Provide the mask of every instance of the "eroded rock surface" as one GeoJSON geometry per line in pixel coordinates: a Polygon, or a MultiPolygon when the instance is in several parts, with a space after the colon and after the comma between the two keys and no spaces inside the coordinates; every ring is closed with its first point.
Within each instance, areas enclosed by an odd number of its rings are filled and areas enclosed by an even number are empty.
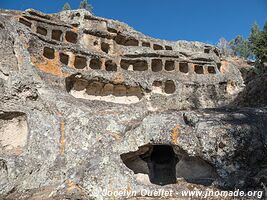
{"type": "Polygon", "coordinates": [[[244,87],[242,76],[236,65],[221,58],[218,49],[211,45],[198,42],[177,41],[173,42],[154,39],[139,33],[123,23],[94,16],[83,10],[67,11],[56,14],[47,15],[33,10],[23,12],[0,10],[0,37],[1,41],[0,80],[0,198],[13,199],[109,199],[98,192],[104,190],[118,191],[123,190],[140,192],[143,188],[151,189],[194,190],[213,190],[241,188],[257,188],[266,183],[267,111],[264,102],[257,108],[231,108],[226,106],[233,103],[244,87]]]}

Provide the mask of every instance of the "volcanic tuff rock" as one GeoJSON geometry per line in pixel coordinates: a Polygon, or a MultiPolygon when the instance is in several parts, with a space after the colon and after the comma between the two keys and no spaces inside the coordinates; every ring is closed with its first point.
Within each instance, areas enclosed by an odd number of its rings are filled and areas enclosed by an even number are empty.
{"type": "MultiPolygon", "coordinates": [[[[24,12],[1,10],[0,15],[0,101],[0,197],[8,199],[60,199],[64,198],[79,199],[110,199],[100,194],[100,190],[121,191],[136,191],[139,196],[142,189],[156,190],[161,188],[179,191],[186,190],[211,190],[257,187],[266,182],[267,109],[263,107],[255,108],[230,108],[228,105],[233,103],[244,87],[242,76],[236,65],[221,58],[219,50],[213,46],[198,42],[179,41],[175,42],[159,40],[143,35],[123,23],[94,16],[85,10],[65,11],[60,13],[47,15],[34,10],[28,10],[24,12]]],[[[239,99],[247,102],[245,96],[239,99]]]]}

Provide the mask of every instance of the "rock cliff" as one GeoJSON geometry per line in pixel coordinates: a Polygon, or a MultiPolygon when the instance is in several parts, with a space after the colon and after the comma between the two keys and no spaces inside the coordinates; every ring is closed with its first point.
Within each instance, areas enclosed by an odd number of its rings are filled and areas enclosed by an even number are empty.
{"type": "MultiPolygon", "coordinates": [[[[140,197],[142,189],[158,190],[163,188],[176,191],[189,190],[225,190],[259,188],[266,183],[267,119],[266,94],[262,93],[262,100],[250,102],[248,94],[251,86],[244,88],[244,82],[237,65],[222,58],[218,49],[211,45],[198,42],[176,41],[165,41],[149,37],[120,22],[94,16],[85,10],[66,11],[55,14],[44,14],[34,10],[18,11],[0,10],[0,17],[0,136],[0,198],[11,199],[111,199],[99,191],[135,191],[140,197]]],[[[180,197],[177,192],[172,198],[180,197]]],[[[126,197],[115,197],[122,200],[126,197]]]]}

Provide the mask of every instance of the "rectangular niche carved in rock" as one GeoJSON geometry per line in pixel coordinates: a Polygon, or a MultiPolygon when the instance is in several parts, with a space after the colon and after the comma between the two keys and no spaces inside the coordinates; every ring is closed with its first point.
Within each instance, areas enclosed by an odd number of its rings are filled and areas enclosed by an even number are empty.
{"type": "Polygon", "coordinates": [[[103,42],[101,44],[101,50],[106,53],[109,53],[110,47],[111,46],[107,43],[103,42]]]}
{"type": "Polygon", "coordinates": [[[171,46],[167,46],[166,44],[165,49],[168,50],[173,50],[173,49],[171,46]]]}
{"type": "Polygon", "coordinates": [[[210,49],[204,49],[204,53],[208,53],[206,54],[210,53],[210,49]]]}
{"type": "Polygon", "coordinates": [[[144,47],[151,47],[151,46],[149,42],[143,42],[142,45],[144,47]]]}
{"type": "Polygon", "coordinates": [[[207,66],[208,73],[212,74],[216,74],[216,71],[214,66],[207,66]]]}
{"type": "Polygon", "coordinates": [[[121,35],[117,35],[115,38],[116,43],[120,45],[129,46],[137,46],[139,45],[139,41],[136,39],[132,37],[128,37],[121,35]]]}
{"type": "Polygon", "coordinates": [[[101,68],[102,62],[100,62],[102,61],[96,58],[92,59],[91,58],[90,64],[90,68],[96,70],[102,69],[101,68]]]}
{"type": "Polygon", "coordinates": [[[5,112],[2,114],[0,114],[0,146],[4,148],[2,149],[10,150],[23,147],[27,144],[28,127],[26,114],[19,112],[5,112]]]}
{"type": "Polygon", "coordinates": [[[133,70],[136,71],[144,71],[148,70],[148,65],[147,61],[144,61],[140,60],[136,62],[135,62],[133,66],[133,70]]]}
{"type": "Polygon", "coordinates": [[[69,55],[68,55],[64,53],[60,53],[59,56],[60,54],[60,62],[66,65],[68,65],[69,59],[69,55]]]}
{"type": "Polygon", "coordinates": [[[153,46],[154,51],[155,50],[163,50],[163,47],[161,45],[155,44],[153,46]]]}
{"type": "Polygon", "coordinates": [[[167,80],[165,83],[165,85],[164,90],[166,94],[171,94],[175,92],[176,88],[175,83],[171,80],[167,80]]]}
{"type": "Polygon", "coordinates": [[[44,46],[43,52],[43,56],[49,59],[54,59],[55,57],[55,50],[53,48],[45,47],[44,46]]]}
{"type": "Polygon", "coordinates": [[[47,35],[47,30],[45,28],[38,26],[37,29],[37,33],[45,36],[47,35]]]}
{"type": "Polygon", "coordinates": [[[30,28],[31,28],[32,24],[32,23],[28,21],[23,18],[19,18],[19,22],[30,28]]]}
{"type": "Polygon", "coordinates": [[[130,65],[132,65],[132,62],[130,60],[126,60],[122,59],[120,63],[121,68],[125,70],[129,70],[130,65]]]}
{"type": "Polygon", "coordinates": [[[77,43],[77,39],[78,37],[77,33],[70,31],[66,31],[66,33],[65,38],[67,42],[68,40],[68,42],[76,44],[77,43]]]}
{"type": "Polygon", "coordinates": [[[202,65],[195,65],[194,68],[195,73],[200,74],[204,74],[204,69],[202,65]]]}
{"type": "Polygon", "coordinates": [[[80,56],[75,56],[74,67],[77,69],[84,69],[87,65],[87,61],[86,57],[80,56]]]}
{"type": "Polygon", "coordinates": [[[126,40],[124,44],[126,46],[138,46],[139,44],[138,40],[137,40],[133,38],[130,38],[126,40]]]}
{"type": "Polygon", "coordinates": [[[105,62],[105,65],[106,71],[117,71],[117,67],[116,63],[115,63],[111,60],[109,60],[105,62]]]}
{"type": "Polygon", "coordinates": [[[155,93],[161,93],[162,95],[163,91],[163,85],[162,81],[157,81],[157,80],[153,82],[152,85],[152,91],[155,93]]]}
{"type": "Polygon", "coordinates": [[[152,67],[151,65],[152,69],[153,72],[158,72],[162,70],[162,64],[163,66],[162,60],[158,59],[153,59],[152,62],[152,67]]]}
{"type": "Polygon", "coordinates": [[[107,27],[107,31],[111,33],[117,33],[117,30],[113,28],[109,27],[107,27]]]}
{"type": "Polygon", "coordinates": [[[126,96],[127,89],[126,88],[124,85],[114,85],[113,94],[115,96],[126,96]]]}
{"type": "Polygon", "coordinates": [[[126,60],[122,59],[120,64],[122,69],[129,70],[140,71],[144,71],[148,70],[148,65],[147,61],[143,60],[126,60]]]}
{"type": "Polygon", "coordinates": [[[52,39],[59,41],[61,41],[61,37],[63,32],[60,30],[52,30],[52,39]]]}
{"type": "Polygon", "coordinates": [[[152,85],[152,86],[157,87],[161,87],[162,85],[162,81],[154,81],[152,85]]]}
{"type": "Polygon", "coordinates": [[[188,73],[189,71],[188,63],[182,62],[180,63],[179,64],[179,71],[183,73],[188,73]]]}
{"type": "Polygon", "coordinates": [[[129,104],[136,103],[140,101],[144,95],[140,86],[130,86],[123,84],[125,83],[118,84],[114,84],[114,83],[101,80],[88,80],[77,78],[73,76],[71,76],[66,78],[66,89],[68,93],[69,93],[76,98],[88,99],[89,100],[94,100],[110,102],[124,104],[129,104]]]}
{"type": "Polygon", "coordinates": [[[165,70],[168,71],[173,71],[175,68],[175,62],[171,60],[167,60],[165,63],[165,70]]]}

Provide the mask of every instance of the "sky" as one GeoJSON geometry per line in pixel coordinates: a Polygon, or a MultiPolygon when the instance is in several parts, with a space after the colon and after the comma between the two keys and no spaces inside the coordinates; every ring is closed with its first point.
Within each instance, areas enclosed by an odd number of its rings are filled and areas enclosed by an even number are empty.
{"type": "MultiPolygon", "coordinates": [[[[229,41],[239,35],[244,37],[248,37],[252,23],[257,22],[262,28],[267,18],[267,0],[87,0],[93,7],[93,11],[96,16],[119,20],[126,23],[138,31],[143,33],[152,37],[168,40],[181,40],[200,41],[215,44],[218,42],[219,38],[223,37],[229,41]]],[[[73,9],[77,9],[81,0],[0,0],[0,9],[7,9],[24,10],[28,8],[33,8],[46,13],[52,13],[59,12],[62,8],[65,2],[69,3],[73,9]]]]}

